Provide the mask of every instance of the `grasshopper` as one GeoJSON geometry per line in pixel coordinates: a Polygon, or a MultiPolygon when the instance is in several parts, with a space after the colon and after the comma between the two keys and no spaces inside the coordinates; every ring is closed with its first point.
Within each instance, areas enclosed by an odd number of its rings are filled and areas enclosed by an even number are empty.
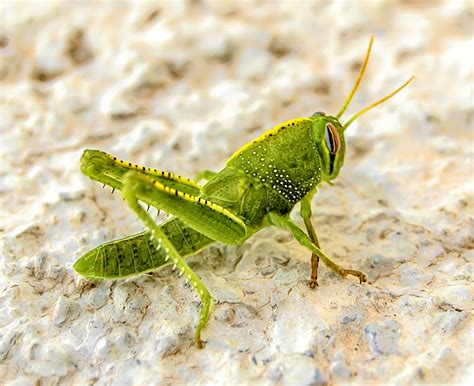
{"type": "Polygon", "coordinates": [[[307,118],[296,118],[279,125],[244,146],[228,159],[224,168],[218,172],[203,171],[193,180],[168,172],[132,163],[98,150],[85,150],[81,158],[81,171],[90,178],[121,192],[125,201],[149,230],[117,240],[105,243],[89,251],[75,262],[74,269],[81,275],[89,279],[119,279],[137,275],[170,265],[193,286],[203,304],[194,337],[197,347],[202,347],[201,333],[209,318],[212,298],[208,289],[186,263],[185,258],[217,242],[235,245],[241,244],[257,231],[267,226],[276,226],[290,231],[297,241],[311,252],[311,272],[309,287],[316,288],[319,260],[336,273],[344,277],[350,275],[357,277],[362,284],[368,278],[361,271],[343,268],[322,252],[312,221],[311,202],[319,184],[324,181],[329,183],[337,177],[344,162],[345,148],[344,132],[353,121],[369,110],[395,95],[413,80],[413,76],[396,90],[358,112],[342,125],[339,120],[354,96],[364,75],[373,44],[372,36],[357,79],[338,115],[332,116],[319,111],[307,118]],[[173,216],[167,221],[157,225],[140,203],[148,204],[173,216]],[[306,229],[306,233],[289,217],[296,203],[300,203],[300,213],[306,229]],[[202,187],[198,182],[202,179],[208,180],[202,187]]]}

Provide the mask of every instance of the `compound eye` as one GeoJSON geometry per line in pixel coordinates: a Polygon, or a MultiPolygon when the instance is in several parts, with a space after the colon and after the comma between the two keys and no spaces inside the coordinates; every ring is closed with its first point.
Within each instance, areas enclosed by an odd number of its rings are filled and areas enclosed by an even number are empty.
{"type": "Polygon", "coordinates": [[[323,116],[327,115],[323,112],[321,111],[319,111],[314,113],[310,116],[312,117],[317,116],[323,116]]]}
{"type": "Polygon", "coordinates": [[[327,123],[325,127],[325,142],[328,149],[331,154],[336,154],[340,149],[340,140],[339,135],[335,126],[331,123],[327,123]]]}

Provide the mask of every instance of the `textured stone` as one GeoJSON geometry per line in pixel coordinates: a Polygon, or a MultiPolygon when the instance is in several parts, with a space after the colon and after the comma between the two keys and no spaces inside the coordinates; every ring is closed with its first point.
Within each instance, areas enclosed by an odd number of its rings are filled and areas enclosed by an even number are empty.
{"type": "Polygon", "coordinates": [[[345,379],[347,379],[351,377],[352,376],[352,372],[348,366],[343,354],[339,355],[336,354],[335,358],[334,359],[331,364],[331,373],[338,377],[345,379]]]}
{"type": "Polygon", "coordinates": [[[60,297],[57,302],[54,310],[53,319],[53,324],[60,326],[69,321],[79,316],[81,311],[80,306],[75,302],[68,299],[64,297],[60,297]]]}
{"type": "Polygon", "coordinates": [[[378,324],[373,324],[367,325],[364,329],[372,351],[376,355],[380,355],[399,354],[398,347],[398,342],[400,337],[401,327],[397,321],[390,319],[378,324]]]}
{"type": "Polygon", "coordinates": [[[467,285],[459,284],[458,285],[454,285],[436,289],[433,293],[433,301],[435,305],[439,307],[444,309],[451,308],[459,311],[466,309],[472,310],[472,307],[470,303],[472,296],[469,289],[467,285]]]}
{"type": "Polygon", "coordinates": [[[438,316],[436,320],[436,324],[440,327],[441,331],[449,335],[455,331],[458,326],[460,322],[466,319],[467,315],[465,312],[453,311],[447,311],[438,316]]]}
{"type": "MultiPolygon", "coordinates": [[[[0,385],[36,385],[220,384],[297,385],[324,384],[472,384],[474,373],[472,363],[474,242],[472,144],[473,113],[472,100],[472,5],[469,1],[406,2],[359,2],[265,1],[249,6],[236,1],[129,2],[90,5],[84,2],[2,2],[0,45],[0,385]],[[375,41],[365,80],[341,121],[389,92],[414,73],[417,79],[398,96],[357,120],[346,132],[346,163],[332,186],[321,184],[313,204],[313,220],[323,250],[342,266],[364,270],[371,284],[360,285],[353,277],[340,278],[320,263],[318,289],[309,290],[310,253],[282,229],[266,228],[240,246],[214,245],[188,260],[215,298],[214,310],[203,333],[206,346],[202,352],[191,344],[201,303],[192,289],[169,268],[127,280],[92,282],[76,276],[71,264],[89,249],[109,240],[140,231],[143,227],[119,197],[81,175],[78,162],[84,148],[99,148],[125,159],[191,177],[203,169],[219,170],[233,152],[279,122],[320,111],[336,115],[354,82],[369,39],[374,33],[375,41]]],[[[302,226],[297,207],[292,217],[302,226]]]]}

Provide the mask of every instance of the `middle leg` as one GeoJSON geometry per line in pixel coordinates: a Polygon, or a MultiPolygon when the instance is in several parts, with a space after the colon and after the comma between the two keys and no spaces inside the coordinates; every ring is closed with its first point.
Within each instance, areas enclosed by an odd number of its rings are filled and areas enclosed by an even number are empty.
{"type": "MultiPolygon", "coordinates": [[[[307,196],[302,199],[301,204],[301,215],[303,219],[306,228],[309,236],[314,244],[320,249],[320,246],[317,235],[312,224],[312,212],[311,205],[312,197],[307,196]]],[[[311,275],[309,285],[310,288],[314,289],[319,284],[317,283],[318,273],[319,258],[316,253],[312,252],[311,261],[311,275]]]]}
{"type": "Polygon", "coordinates": [[[315,254],[321,259],[326,266],[335,272],[344,277],[349,275],[357,277],[359,279],[360,283],[367,282],[367,276],[362,272],[357,270],[347,269],[339,265],[322,252],[304,232],[287,216],[282,216],[275,213],[270,213],[269,216],[270,222],[274,225],[291,231],[296,240],[315,254]]]}

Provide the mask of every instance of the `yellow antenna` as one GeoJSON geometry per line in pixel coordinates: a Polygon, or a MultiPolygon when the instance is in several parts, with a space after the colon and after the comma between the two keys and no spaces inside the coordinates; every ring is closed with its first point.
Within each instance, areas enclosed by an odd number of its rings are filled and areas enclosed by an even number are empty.
{"type": "Polygon", "coordinates": [[[344,130],[355,120],[366,112],[389,99],[395,95],[408,85],[415,77],[416,76],[412,76],[411,78],[398,88],[389,94],[377,101],[364,108],[350,118],[343,126],[343,130],[344,130]]]}
{"type": "Polygon", "coordinates": [[[350,103],[358,88],[364,75],[370,55],[374,39],[374,37],[372,34],[369,44],[365,58],[362,66],[359,73],[357,80],[352,89],[350,93],[346,99],[344,105],[336,116],[339,120],[339,118],[345,111],[350,103]]]}

